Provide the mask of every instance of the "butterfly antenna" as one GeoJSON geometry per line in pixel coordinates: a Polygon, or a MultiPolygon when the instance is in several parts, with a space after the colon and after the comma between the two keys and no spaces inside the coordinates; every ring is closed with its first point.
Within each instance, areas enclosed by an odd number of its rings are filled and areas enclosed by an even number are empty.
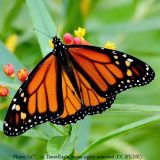
{"type": "Polygon", "coordinates": [[[50,38],[54,38],[44,32],[39,30],[35,28],[32,29],[40,33],[45,35],[50,38]]]}
{"type": "Polygon", "coordinates": [[[58,30],[58,23],[56,26],[56,36],[57,38],[58,30]]]}

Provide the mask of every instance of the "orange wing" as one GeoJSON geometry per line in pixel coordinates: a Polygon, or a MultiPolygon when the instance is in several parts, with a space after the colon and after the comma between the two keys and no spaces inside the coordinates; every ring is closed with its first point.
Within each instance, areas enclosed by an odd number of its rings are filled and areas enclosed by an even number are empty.
{"type": "Polygon", "coordinates": [[[100,113],[110,107],[114,100],[117,93],[122,92],[122,91],[131,87],[143,85],[150,82],[154,77],[154,73],[152,69],[148,65],[141,61],[131,56],[121,53],[121,52],[109,50],[91,46],[86,46],[76,45],[74,46],[68,46],[68,56],[70,57],[72,66],[76,80],[80,93],[80,97],[77,96],[74,88],[65,71],[62,72],[62,81],[63,87],[62,87],[64,106],[64,111],[62,115],[57,119],[52,120],[50,121],[54,123],[63,125],[71,123],[75,123],[78,119],[83,119],[86,114],[95,114],[100,113]]]}
{"type": "Polygon", "coordinates": [[[153,79],[155,75],[153,70],[148,65],[141,61],[129,55],[120,52],[92,46],[76,45],[68,46],[68,54],[71,60],[72,66],[78,87],[80,91],[80,98],[74,93],[76,93],[67,75],[63,71],[62,77],[66,77],[67,80],[63,80],[66,78],[62,78],[62,84],[64,84],[62,89],[63,95],[63,99],[65,106],[63,114],[57,119],[50,121],[53,123],[64,125],[71,123],[75,123],[78,119],[83,119],[86,114],[95,114],[100,113],[110,107],[114,100],[117,93],[121,92],[131,87],[144,85],[148,83],[153,79]],[[76,99],[77,102],[75,103],[71,100],[76,99]],[[70,91],[66,88],[71,88],[70,91]]]}
{"type": "Polygon", "coordinates": [[[60,106],[60,104],[58,101],[58,96],[60,96],[60,94],[58,95],[57,87],[58,85],[58,80],[57,82],[58,76],[57,61],[56,57],[52,54],[50,54],[40,62],[30,74],[28,78],[19,89],[12,101],[4,122],[4,132],[6,135],[13,136],[21,134],[30,128],[38,124],[44,123],[48,120],[54,119],[58,117],[63,111],[63,106],[60,106]]]}
{"type": "Polygon", "coordinates": [[[70,123],[74,123],[78,120],[82,119],[88,114],[96,114],[101,113],[105,110],[110,107],[113,102],[115,98],[114,96],[109,98],[103,97],[98,94],[91,86],[87,79],[78,71],[72,65],[72,67],[76,81],[77,84],[80,92],[80,97],[79,97],[74,88],[67,74],[63,69],[62,74],[62,90],[63,94],[64,110],[62,114],[59,118],[51,120],[51,122],[57,124],[61,125],[65,125],[70,123]]]}
{"type": "Polygon", "coordinates": [[[131,87],[144,85],[152,81],[155,75],[153,70],[145,63],[129,55],[120,52],[92,46],[79,45],[67,46],[62,45],[61,41],[56,39],[56,36],[54,40],[55,41],[58,52],[52,52],[45,57],[35,68],[31,73],[26,81],[22,85],[14,97],[8,110],[4,123],[4,133],[9,136],[15,136],[21,134],[34,126],[45,122],[49,120],[53,123],[64,125],[71,123],[75,123],[77,120],[82,119],[88,114],[96,114],[102,112],[111,106],[115,98],[116,94],[131,87]]]}
{"type": "Polygon", "coordinates": [[[106,96],[108,97],[116,95],[118,93],[135,86],[139,86],[144,85],[148,83],[153,79],[155,75],[154,72],[151,67],[136,58],[118,51],[115,51],[103,48],[96,47],[92,46],[79,45],[75,45],[71,46],[68,46],[68,53],[70,56],[72,60],[72,62],[77,71],[79,71],[88,81],[96,92],[103,97],[106,96]]]}

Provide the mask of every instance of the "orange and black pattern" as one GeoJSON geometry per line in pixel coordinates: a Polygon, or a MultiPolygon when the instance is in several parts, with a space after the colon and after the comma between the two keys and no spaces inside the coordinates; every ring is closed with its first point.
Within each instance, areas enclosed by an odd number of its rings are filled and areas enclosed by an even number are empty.
{"type": "Polygon", "coordinates": [[[155,75],[153,70],[147,64],[136,58],[127,54],[118,51],[110,50],[109,49],[90,46],[70,46],[68,49],[71,56],[72,60],[75,65],[75,66],[86,78],[91,80],[94,83],[91,85],[95,86],[95,90],[100,94],[100,92],[103,96],[105,95],[109,97],[125,90],[132,87],[136,86],[140,86],[144,85],[148,83],[153,79],[155,75]]]}
{"type": "Polygon", "coordinates": [[[58,89],[57,87],[59,83],[57,77],[58,76],[57,61],[56,57],[52,54],[49,54],[31,73],[28,78],[22,85],[17,92],[11,103],[10,107],[7,113],[4,124],[4,130],[5,134],[11,136],[15,136],[20,134],[31,128],[36,125],[43,123],[49,120],[57,118],[63,111],[63,109],[60,103],[58,103],[58,89]]]}
{"type": "Polygon", "coordinates": [[[36,125],[49,121],[55,124],[64,125],[74,123],[88,115],[98,114],[110,108],[117,94],[129,88],[136,86],[141,86],[150,83],[154,78],[155,74],[151,67],[137,58],[121,52],[92,46],[80,45],[63,45],[61,41],[57,37],[53,37],[53,42],[55,47],[52,52],[47,55],[33,70],[26,81],[24,82],[15,95],[10,105],[4,121],[4,133],[8,136],[18,136],[36,125]]]}

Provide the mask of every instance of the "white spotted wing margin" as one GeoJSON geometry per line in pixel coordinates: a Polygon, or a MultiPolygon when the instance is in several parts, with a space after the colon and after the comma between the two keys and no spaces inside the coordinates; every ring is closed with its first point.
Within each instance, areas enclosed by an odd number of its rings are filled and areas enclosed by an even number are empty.
{"type": "Polygon", "coordinates": [[[142,86],[150,83],[155,77],[155,73],[153,69],[146,63],[139,59],[130,55],[119,51],[102,48],[93,46],[79,45],[72,45],[68,47],[68,49],[73,63],[76,64],[76,69],[80,71],[82,74],[86,75],[87,79],[91,79],[93,75],[90,75],[91,70],[85,70],[85,66],[84,61],[89,64],[93,65],[93,67],[92,68],[96,71],[93,73],[97,73],[101,79],[105,80],[106,85],[108,85],[108,89],[105,91],[106,96],[110,97],[116,95],[121,92],[126,90],[127,89],[138,86],[142,86]],[[99,62],[101,58],[104,62],[99,62]],[[107,59],[105,63],[104,59],[107,59]],[[103,73],[102,71],[103,68],[103,73]]]}
{"type": "Polygon", "coordinates": [[[51,52],[37,65],[26,80],[21,86],[18,90],[13,99],[10,105],[5,118],[3,128],[5,135],[10,136],[17,136],[25,132],[31,128],[35,126],[46,122],[59,117],[63,110],[63,105],[58,107],[60,104],[57,97],[56,92],[58,95],[58,86],[60,87],[59,89],[61,90],[61,84],[58,78],[59,77],[61,76],[57,75],[62,72],[58,68],[58,65],[57,60],[55,55],[51,52]],[[54,94],[55,94],[54,99],[50,97],[54,94]],[[52,83],[52,86],[49,85],[52,83]],[[53,75],[56,74],[57,76],[53,75]],[[53,100],[55,101],[50,101],[53,100]]]}

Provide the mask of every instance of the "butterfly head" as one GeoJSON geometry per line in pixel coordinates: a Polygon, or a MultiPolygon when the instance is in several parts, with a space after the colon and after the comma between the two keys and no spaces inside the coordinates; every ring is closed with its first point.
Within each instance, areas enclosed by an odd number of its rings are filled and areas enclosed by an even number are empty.
{"type": "Polygon", "coordinates": [[[52,38],[52,42],[54,46],[54,49],[59,48],[57,47],[63,46],[63,45],[60,39],[56,36],[55,36],[52,38]]]}

